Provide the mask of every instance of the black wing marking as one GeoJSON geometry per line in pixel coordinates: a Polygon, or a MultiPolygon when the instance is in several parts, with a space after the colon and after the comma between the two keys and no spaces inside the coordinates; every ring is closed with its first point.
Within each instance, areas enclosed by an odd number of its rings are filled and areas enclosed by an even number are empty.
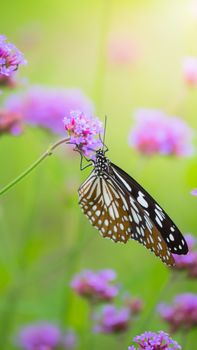
{"type": "Polygon", "coordinates": [[[111,162],[111,167],[113,171],[114,176],[125,188],[129,192],[131,197],[137,202],[146,214],[150,218],[165,241],[170,251],[175,254],[187,254],[188,250],[187,244],[183,236],[180,231],[171,219],[167,214],[158,204],[149,193],[145,190],[129,175],[124,171],[117,166],[111,162]]]}

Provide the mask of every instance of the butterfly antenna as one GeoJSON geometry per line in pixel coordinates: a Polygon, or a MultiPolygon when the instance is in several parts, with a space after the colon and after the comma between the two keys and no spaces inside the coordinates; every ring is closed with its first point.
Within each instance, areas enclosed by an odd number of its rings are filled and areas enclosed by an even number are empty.
{"type": "Polygon", "coordinates": [[[108,148],[105,144],[106,129],[107,123],[107,116],[105,115],[104,130],[103,138],[102,142],[103,146],[102,150],[104,151],[104,147],[106,147],[105,153],[107,150],[108,152],[108,148]]]}

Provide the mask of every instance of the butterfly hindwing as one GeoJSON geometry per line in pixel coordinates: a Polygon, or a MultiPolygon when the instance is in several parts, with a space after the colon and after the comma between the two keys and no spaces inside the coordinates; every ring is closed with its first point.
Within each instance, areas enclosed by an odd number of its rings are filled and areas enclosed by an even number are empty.
{"type": "Polygon", "coordinates": [[[85,215],[86,215],[93,226],[98,229],[103,237],[107,237],[117,242],[121,242],[126,243],[130,238],[133,224],[129,220],[128,213],[126,209],[127,203],[124,197],[124,194],[122,190],[119,186],[115,189],[114,185],[109,176],[106,173],[105,177],[98,177],[95,175],[90,175],[88,179],[80,186],[79,191],[79,203],[85,215]]]}

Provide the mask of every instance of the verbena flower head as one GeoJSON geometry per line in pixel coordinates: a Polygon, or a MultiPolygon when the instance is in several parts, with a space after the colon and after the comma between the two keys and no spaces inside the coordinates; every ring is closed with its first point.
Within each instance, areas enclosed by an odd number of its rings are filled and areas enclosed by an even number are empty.
{"type": "Polygon", "coordinates": [[[83,112],[75,110],[66,115],[64,119],[64,125],[67,132],[70,138],[70,142],[78,146],[78,147],[86,156],[91,157],[92,153],[97,149],[102,147],[102,143],[98,136],[103,132],[103,128],[102,124],[98,119],[86,114],[83,112]]]}
{"type": "Polygon", "coordinates": [[[181,270],[186,270],[190,267],[193,262],[194,257],[194,253],[193,249],[195,245],[195,238],[191,234],[187,234],[186,236],[185,234],[185,239],[187,243],[189,250],[189,252],[185,255],[179,255],[173,254],[176,265],[176,267],[174,268],[181,270]]]}
{"type": "Polygon", "coordinates": [[[136,41],[135,43],[135,39],[131,38],[131,36],[126,33],[114,33],[109,42],[108,49],[108,59],[110,64],[122,66],[128,65],[133,63],[138,59],[139,55],[139,51],[136,41]]]}
{"type": "Polygon", "coordinates": [[[129,346],[128,350],[138,350],[136,349],[143,350],[175,350],[182,349],[180,345],[175,341],[171,338],[170,338],[168,334],[163,332],[164,331],[162,331],[156,332],[146,332],[142,334],[137,336],[133,339],[136,344],[137,342],[137,347],[133,345],[134,346],[129,346]]]}
{"type": "Polygon", "coordinates": [[[185,235],[185,239],[186,239],[189,250],[188,254],[183,256],[178,255],[174,255],[174,257],[176,265],[176,269],[181,270],[186,272],[188,277],[195,278],[197,277],[197,250],[195,250],[195,246],[196,240],[194,236],[190,234],[186,234],[188,235],[185,235]]]}
{"type": "Polygon", "coordinates": [[[61,338],[60,330],[55,325],[47,323],[42,323],[38,324],[34,324],[24,327],[20,332],[18,336],[17,342],[20,347],[25,350],[52,350],[56,349],[56,348],[60,342],[61,338]]]}
{"type": "Polygon", "coordinates": [[[115,285],[113,283],[116,277],[115,271],[111,270],[103,270],[96,272],[89,270],[84,270],[80,274],[76,274],[71,282],[71,288],[79,295],[86,298],[90,301],[97,302],[111,301],[118,293],[118,287],[115,285]]]}
{"type": "Polygon", "coordinates": [[[130,321],[130,313],[129,309],[125,308],[118,309],[113,305],[105,305],[102,309],[100,313],[94,315],[94,320],[95,324],[93,330],[97,333],[108,333],[106,334],[115,333],[119,333],[124,332],[128,329],[130,321]]]}
{"type": "Polygon", "coordinates": [[[64,135],[65,131],[63,120],[65,116],[69,115],[72,110],[80,110],[89,115],[94,111],[94,107],[90,99],[85,96],[83,92],[79,89],[74,89],[54,88],[42,86],[31,86],[26,92],[13,94],[6,99],[5,103],[5,107],[9,110],[21,114],[25,122],[31,125],[44,128],[56,134],[64,135]]]}
{"type": "Polygon", "coordinates": [[[183,61],[183,76],[185,81],[187,85],[192,86],[196,86],[197,84],[197,58],[195,57],[185,57],[183,61]]]}
{"type": "Polygon", "coordinates": [[[22,122],[21,117],[19,114],[5,110],[0,110],[0,136],[4,134],[11,134],[16,136],[22,132],[22,122]]]}
{"type": "Polygon", "coordinates": [[[128,293],[125,293],[123,301],[125,306],[130,310],[132,316],[133,315],[138,315],[142,310],[144,306],[144,305],[143,301],[139,298],[130,296],[128,293]]]}
{"type": "Polygon", "coordinates": [[[17,70],[20,65],[22,65],[26,64],[26,62],[22,54],[13,44],[9,43],[4,35],[0,35],[0,81],[3,76],[7,77],[11,77],[16,70],[17,70]]]}
{"type": "Polygon", "coordinates": [[[158,307],[158,311],[161,317],[169,324],[171,332],[175,332],[179,330],[188,330],[192,328],[197,326],[197,294],[187,293],[183,294],[181,294],[176,296],[173,301],[171,305],[165,304],[159,304],[158,307]]]}
{"type": "Polygon", "coordinates": [[[129,138],[129,144],[143,154],[148,155],[160,154],[164,155],[187,156],[191,155],[193,153],[192,138],[193,134],[192,130],[186,123],[186,122],[176,117],[169,117],[163,112],[159,110],[147,109],[138,109],[135,114],[136,124],[130,133],[129,138]]]}

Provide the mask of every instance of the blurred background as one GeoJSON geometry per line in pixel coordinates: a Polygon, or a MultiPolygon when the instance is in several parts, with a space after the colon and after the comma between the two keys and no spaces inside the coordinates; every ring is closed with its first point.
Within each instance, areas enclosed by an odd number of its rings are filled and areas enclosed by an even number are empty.
{"type": "MultiPolygon", "coordinates": [[[[18,1],[1,2],[1,18],[0,31],[23,52],[28,64],[20,68],[17,77],[20,82],[15,88],[3,88],[0,97],[1,109],[9,96],[19,91],[27,91],[33,84],[52,88],[79,89],[93,104],[94,114],[103,121],[107,114],[106,142],[109,148],[108,157],[142,184],[171,216],[183,233],[197,234],[196,221],[197,199],[189,193],[197,186],[195,151],[192,157],[172,156],[159,154],[148,156],[142,154],[128,144],[129,132],[135,124],[135,111],[140,108],[161,110],[169,116],[177,116],[183,120],[195,131],[197,127],[197,85],[189,83],[183,69],[184,57],[197,57],[197,2],[188,0],[155,0],[89,1],[52,0],[18,1]]],[[[82,181],[88,176],[90,170],[80,171],[79,156],[63,145],[48,159],[43,162],[32,174],[1,198],[0,209],[0,349],[18,349],[15,339],[20,329],[26,325],[43,321],[55,324],[62,329],[73,329],[78,336],[76,349],[126,349],[134,336],[147,330],[156,331],[169,331],[168,324],[163,321],[157,312],[151,311],[159,301],[171,302],[175,295],[183,293],[197,293],[196,280],[180,272],[172,285],[161,295],[164,288],[172,273],[162,262],[136,242],[131,241],[124,245],[103,239],[90,224],[79,208],[77,190],[82,181]],[[142,312],[123,335],[92,333],[91,324],[89,317],[90,305],[69,287],[74,274],[86,269],[97,271],[107,268],[115,270],[120,289],[142,299],[144,304],[142,312]]],[[[2,187],[37,159],[59,136],[40,127],[26,127],[18,137],[8,134],[1,136],[0,158],[1,162],[0,183],[2,187]]],[[[195,350],[197,338],[195,328],[188,333],[187,349],[195,350]]],[[[172,336],[181,344],[183,340],[183,332],[178,332],[172,336]]],[[[121,296],[115,303],[121,307],[121,296]]]]}

